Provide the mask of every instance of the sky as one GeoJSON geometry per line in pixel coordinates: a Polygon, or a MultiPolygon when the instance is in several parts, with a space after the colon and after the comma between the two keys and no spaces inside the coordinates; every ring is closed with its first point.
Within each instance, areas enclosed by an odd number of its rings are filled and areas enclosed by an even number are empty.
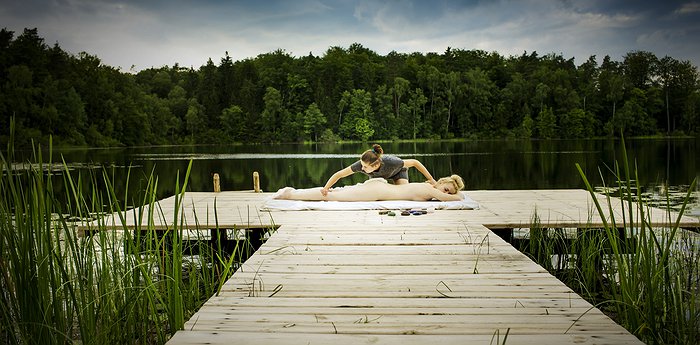
{"type": "Polygon", "coordinates": [[[218,65],[227,52],[235,62],[281,49],[295,57],[308,55],[323,56],[330,47],[347,48],[355,42],[383,56],[393,51],[400,53],[444,53],[447,48],[496,52],[506,57],[536,52],[541,56],[554,53],[573,60],[578,67],[594,54],[599,64],[607,54],[615,61],[622,61],[626,53],[637,51],[653,52],[659,58],[666,56],[700,66],[700,0],[590,0],[467,0],[432,0],[428,1],[408,0],[381,1],[375,0],[275,0],[235,1],[213,0],[0,0],[0,26],[15,32],[15,38],[26,28],[36,28],[49,47],[57,43],[63,50],[76,55],[81,52],[97,56],[103,64],[132,72],[177,64],[198,69],[210,59],[218,65]]]}

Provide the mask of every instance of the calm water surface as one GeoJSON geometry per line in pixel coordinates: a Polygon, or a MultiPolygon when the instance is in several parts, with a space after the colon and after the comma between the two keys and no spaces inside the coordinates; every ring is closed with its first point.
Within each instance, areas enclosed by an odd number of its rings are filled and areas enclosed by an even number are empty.
{"type": "MultiPolygon", "coordinates": [[[[255,170],[260,173],[261,187],[264,191],[273,191],[286,186],[305,188],[323,185],[332,174],[356,161],[369,144],[348,143],[344,144],[271,144],[222,146],[193,146],[64,150],[55,150],[52,161],[59,163],[62,157],[71,169],[71,175],[88,176],[105,171],[109,174],[118,194],[128,190],[130,195],[138,196],[151,173],[159,178],[158,197],[173,195],[179,175],[180,184],[191,160],[192,164],[188,191],[212,191],[212,174],[219,173],[223,190],[252,190],[252,175],[255,170]],[[131,176],[127,187],[127,177],[129,170],[131,176]]],[[[580,165],[594,186],[615,186],[616,180],[611,172],[617,161],[622,161],[622,144],[616,140],[495,140],[482,141],[407,143],[381,143],[386,153],[420,160],[436,178],[454,173],[461,175],[465,181],[467,190],[544,189],[585,188],[575,164],[580,165]]],[[[697,150],[699,139],[651,139],[627,140],[627,148],[630,164],[636,164],[639,181],[652,194],[663,183],[672,191],[687,191],[689,183],[700,175],[697,150]]],[[[367,179],[360,173],[339,181],[337,186],[358,183],[367,179]]],[[[414,169],[409,169],[410,181],[424,181],[423,176],[414,169]]]]}

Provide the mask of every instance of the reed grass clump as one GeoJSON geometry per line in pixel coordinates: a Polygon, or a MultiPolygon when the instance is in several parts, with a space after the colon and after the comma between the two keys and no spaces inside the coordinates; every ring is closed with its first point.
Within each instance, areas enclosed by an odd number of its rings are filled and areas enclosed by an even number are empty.
{"type": "MultiPolygon", "coordinates": [[[[220,246],[211,246],[209,239],[191,243],[183,239],[183,227],[181,214],[168,221],[169,227],[165,233],[155,231],[154,224],[160,212],[156,198],[159,181],[155,175],[148,176],[145,190],[140,200],[132,200],[134,205],[149,205],[136,229],[113,228],[98,219],[90,229],[93,236],[77,236],[75,219],[94,219],[93,215],[118,214],[125,224],[128,195],[118,196],[106,171],[74,175],[67,167],[58,175],[45,168],[40,149],[35,150],[33,161],[29,169],[18,169],[12,163],[13,148],[9,146],[7,155],[0,154],[0,323],[0,344],[164,344],[205,301],[220,290],[223,283],[245,258],[238,245],[231,251],[223,251],[220,246]],[[60,178],[69,191],[67,197],[55,195],[53,185],[60,178]],[[197,246],[198,256],[184,255],[197,246]],[[88,190],[82,187],[82,179],[90,179],[88,190]]],[[[186,191],[190,168],[181,180],[176,181],[176,211],[186,191]]]]}
{"type": "MultiPolygon", "coordinates": [[[[603,229],[578,229],[576,236],[568,236],[568,251],[563,253],[555,249],[562,237],[543,231],[531,232],[529,248],[531,256],[572,288],[601,309],[629,331],[647,344],[697,344],[700,339],[700,235],[683,229],[679,225],[697,181],[692,182],[679,213],[673,224],[666,228],[651,227],[650,210],[642,198],[637,173],[630,168],[626,152],[623,147],[622,165],[617,163],[611,170],[621,186],[614,198],[607,194],[607,203],[600,203],[594,194],[594,190],[580,166],[576,167],[593,198],[595,210],[603,221],[603,229]],[[613,212],[613,203],[619,203],[623,212],[621,217],[613,212]],[[552,262],[566,263],[555,267],[552,262]]],[[[533,229],[539,228],[537,216],[533,220],[533,229]]],[[[672,219],[669,206],[668,219],[672,219]]]]}

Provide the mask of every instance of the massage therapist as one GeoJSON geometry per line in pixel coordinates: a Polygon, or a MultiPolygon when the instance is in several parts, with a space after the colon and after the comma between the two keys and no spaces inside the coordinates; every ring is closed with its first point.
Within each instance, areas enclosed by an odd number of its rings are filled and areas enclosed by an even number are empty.
{"type": "Polygon", "coordinates": [[[388,155],[384,156],[382,147],[378,144],[374,144],[371,149],[365,151],[359,160],[351,165],[338,171],[331,176],[325,185],[321,190],[321,195],[326,196],[332,186],[340,179],[351,175],[360,171],[371,178],[382,178],[393,181],[393,183],[399,185],[409,183],[407,168],[413,167],[423,174],[431,185],[435,185],[436,181],[420,161],[413,159],[409,159],[403,160],[395,156],[388,155]]]}

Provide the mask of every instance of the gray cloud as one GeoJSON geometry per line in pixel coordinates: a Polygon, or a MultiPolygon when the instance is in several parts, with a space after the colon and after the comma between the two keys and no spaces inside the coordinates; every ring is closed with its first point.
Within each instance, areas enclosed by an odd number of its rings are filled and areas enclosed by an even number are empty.
{"type": "Polygon", "coordinates": [[[407,0],[380,2],[367,0],[235,1],[151,1],[26,0],[0,3],[0,23],[18,34],[25,28],[36,28],[49,44],[56,42],[64,49],[73,53],[84,51],[96,55],[106,64],[128,70],[133,64],[137,70],[176,64],[198,68],[210,58],[217,63],[227,50],[234,60],[249,58],[281,48],[296,56],[309,54],[322,55],[330,46],[345,46],[357,42],[381,54],[391,52],[443,52],[447,47],[495,51],[505,56],[535,51],[541,54],[555,53],[582,63],[591,55],[597,55],[600,62],[605,54],[619,61],[627,52],[639,50],[651,51],[660,57],[669,56],[700,65],[700,47],[694,40],[700,33],[700,1],[559,1],[551,0],[452,1],[444,0],[433,2],[407,0]]]}

